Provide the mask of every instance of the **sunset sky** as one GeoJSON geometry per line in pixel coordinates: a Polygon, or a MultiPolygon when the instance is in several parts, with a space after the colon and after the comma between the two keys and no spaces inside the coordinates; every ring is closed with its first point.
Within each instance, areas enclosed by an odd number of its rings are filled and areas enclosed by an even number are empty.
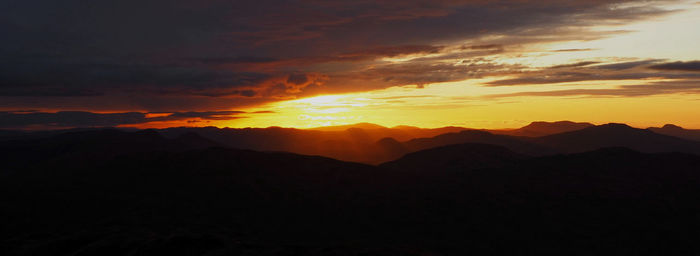
{"type": "Polygon", "coordinates": [[[386,126],[407,125],[423,127],[460,126],[476,128],[517,128],[533,121],[567,120],[597,123],[620,122],[639,127],[659,126],[669,123],[700,130],[700,1],[658,1],[446,0],[370,0],[340,1],[333,0],[247,1],[200,0],[102,1],[9,0],[0,2],[0,120],[0,129],[33,129],[112,126],[148,128],[183,126],[254,127],[282,126],[303,128],[369,122],[386,126]]]}

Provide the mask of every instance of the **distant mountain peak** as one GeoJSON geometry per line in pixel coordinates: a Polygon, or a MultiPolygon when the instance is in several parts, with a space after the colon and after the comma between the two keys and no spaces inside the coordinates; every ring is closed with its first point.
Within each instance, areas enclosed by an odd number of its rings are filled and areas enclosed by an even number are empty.
{"type": "Polygon", "coordinates": [[[685,129],[681,127],[673,124],[666,124],[661,128],[666,129],[685,129]]]}
{"type": "Polygon", "coordinates": [[[617,128],[632,129],[636,129],[626,124],[622,123],[607,123],[609,124],[605,124],[597,126],[597,127],[606,128],[617,128]]]}
{"type": "Polygon", "coordinates": [[[593,127],[594,125],[590,123],[580,122],[575,122],[566,120],[564,121],[549,122],[545,121],[536,121],[518,129],[504,130],[493,130],[494,133],[518,136],[535,137],[543,136],[565,132],[579,130],[590,127],[593,127]]]}
{"type": "MultiPolygon", "coordinates": [[[[494,134],[489,131],[483,130],[472,130],[471,129],[467,130],[459,131],[458,134],[474,134],[485,135],[489,135],[494,134]]],[[[442,135],[437,135],[440,136],[442,135]]]]}
{"type": "Polygon", "coordinates": [[[594,135],[596,134],[601,135],[628,134],[631,132],[636,133],[641,132],[645,133],[652,132],[644,129],[635,128],[623,123],[610,123],[594,126],[588,127],[575,132],[579,132],[579,134],[589,134],[594,135]]]}
{"type": "Polygon", "coordinates": [[[420,128],[415,126],[403,125],[400,125],[392,127],[394,129],[422,129],[420,128]]]}
{"type": "Polygon", "coordinates": [[[347,125],[329,126],[310,128],[310,130],[331,131],[342,131],[355,128],[362,129],[384,129],[387,127],[371,123],[363,122],[361,123],[351,124],[347,125]]]}
{"type": "Polygon", "coordinates": [[[700,141],[700,130],[696,129],[688,129],[672,124],[665,124],[662,128],[655,127],[651,127],[647,129],[657,133],[658,133],[670,136],[696,141],[700,141]]]}
{"type": "Polygon", "coordinates": [[[362,123],[358,123],[350,125],[349,126],[361,128],[386,128],[386,127],[379,125],[371,123],[365,122],[360,122],[362,123]]]}
{"type": "Polygon", "coordinates": [[[556,148],[568,153],[574,153],[594,150],[606,147],[626,147],[638,151],[647,153],[666,152],[675,152],[700,153],[700,145],[695,142],[657,133],[652,129],[642,129],[630,127],[629,125],[618,123],[609,123],[607,124],[586,128],[581,130],[551,135],[537,138],[536,142],[556,148]]]}
{"type": "Polygon", "coordinates": [[[376,143],[380,144],[393,143],[391,144],[397,143],[401,143],[399,142],[395,139],[391,137],[385,137],[381,139],[376,142],[376,143]]]}
{"type": "Polygon", "coordinates": [[[574,125],[577,126],[593,126],[593,124],[585,122],[576,122],[565,120],[561,121],[550,122],[544,121],[535,121],[522,128],[529,127],[537,127],[562,126],[574,125]]]}

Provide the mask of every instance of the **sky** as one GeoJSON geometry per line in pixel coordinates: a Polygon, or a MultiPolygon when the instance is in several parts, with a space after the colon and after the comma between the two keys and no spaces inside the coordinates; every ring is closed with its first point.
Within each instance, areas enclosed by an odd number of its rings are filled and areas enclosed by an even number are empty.
{"type": "Polygon", "coordinates": [[[568,120],[600,124],[615,122],[641,127],[659,126],[669,123],[700,130],[700,1],[626,1],[482,0],[366,0],[344,1],[332,0],[246,1],[199,0],[101,1],[5,0],[0,5],[0,129],[51,129],[107,126],[153,128],[184,126],[254,127],[278,126],[303,128],[369,122],[386,126],[409,125],[423,127],[460,126],[476,128],[515,128],[533,121],[568,120]]]}

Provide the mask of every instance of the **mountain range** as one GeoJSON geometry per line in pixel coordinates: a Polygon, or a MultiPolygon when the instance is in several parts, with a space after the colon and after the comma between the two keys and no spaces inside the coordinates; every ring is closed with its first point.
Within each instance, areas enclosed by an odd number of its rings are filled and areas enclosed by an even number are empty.
{"type": "MultiPolygon", "coordinates": [[[[177,138],[185,134],[196,134],[207,140],[220,146],[261,151],[281,151],[309,155],[318,155],[341,160],[371,164],[378,164],[396,159],[408,153],[435,147],[463,143],[479,143],[499,145],[524,155],[539,156],[593,150],[598,148],[619,146],[626,147],[644,152],[676,152],[697,153],[700,140],[700,130],[689,130],[668,124],[662,128],[639,129],[620,124],[595,125],[588,123],[579,123],[567,121],[557,122],[534,122],[519,129],[503,130],[480,130],[456,127],[425,129],[408,126],[400,126],[389,128],[373,124],[363,123],[354,125],[301,129],[275,127],[238,129],[209,127],[197,128],[168,128],[154,131],[168,138],[177,138]]],[[[36,132],[0,131],[0,140],[43,138],[68,132],[90,131],[95,129],[75,129],[64,131],[42,131],[36,132]]]]}
{"type": "Polygon", "coordinates": [[[372,141],[383,134],[354,127],[339,131],[312,131],[278,128],[254,129],[187,128],[131,131],[98,129],[13,134],[0,141],[0,255],[444,255],[490,254],[503,255],[592,255],[611,254],[692,255],[700,252],[697,242],[700,234],[700,157],[697,142],[620,124],[605,124],[536,137],[506,135],[488,131],[463,129],[427,138],[414,138],[402,141],[387,137],[372,141]],[[276,139],[286,147],[310,138],[320,142],[335,135],[366,140],[391,160],[374,165],[273,150],[276,139]]]}
{"type": "Polygon", "coordinates": [[[644,152],[675,152],[698,153],[700,141],[693,140],[693,130],[678,129],[686,133],[655,132],[659,129],[639,129],[620,124],[593,125],[588,123],[562,122],[535,122],[520,129],[508,130],[481,130],[453,127],[426,129],[402,126],[390,128],[365,123],[354,126],[341,126],[320,128],[308,130],[273,127],[269,128],[223,129],[211,127],[203,128],[172,128],[157,131],[170,139],[186,133],[194,133],[227,147],[265,151],[282,151],[308,155],[318,155],[347,161],[376,164],[394,160],[408,153],[430,148],[461,143],[480,143],[498,145],[525,155],[537,156],[586,151],[606,147],[626,147],[644,152]]]}
{"type": "Polygon", "coordinates": [[[522,250],[539,254],[565,254],[580,255],[609,253],[632,254],[641,250],[650,253],[680,254],[699,250],[696,243],[700,223],[694,213],[700,213],[697,199],[700,192],[700,156],[680,153],[645,153],[623,148],[606,148],[582,153],[535,157],[520,154],[501,146],[469,143],[444,146],[410,153],[394,161],[375,166],[281,152],[261,152],[220,147],[195,134],[169,139],[153,131],[128,132],[104,130],[63,134],[21,143],[3,143],[2,154],[15,152],[3,162],[36,157],[19,165],[9,165],[2,174],[0,194],[3,230],[0,234],[3,255],[151,255],[155,254],[192,255],[252,254],[353,255],[374,254],[397,255],[460,255],[471,253],[519,254],[522,250]]]}

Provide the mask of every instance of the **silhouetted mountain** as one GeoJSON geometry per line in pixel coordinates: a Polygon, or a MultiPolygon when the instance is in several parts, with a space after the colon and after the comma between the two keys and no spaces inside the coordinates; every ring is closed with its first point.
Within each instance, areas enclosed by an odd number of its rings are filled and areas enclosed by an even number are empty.
{"type": "Polygon", "coordinates": [[[365,146],[373,144],[378,138],[374,138],[358,129],[333,132],[274,127],[266,128],[251,128],[239,129],[207,127],[203,128],[171,128],[158,131],[168,138],[191,132],[228,147],[264,151],[283,151],[311,155],[322,155],[344,160],[362,162],[366,160],[365,146]]]}
{"type": "Polygon", "coordinates": [[[382,162],[390,160],[397,159],[409,152],[410,152],[408,148],[402,143],[392,138],[387,137],[380,140],[375,143],[374,149],[374,153],[378,161],[377,161],[372,164],[378,164],[382,162]]]}
{"type": "Polygon", "coordinates": [[[677,137],[690,140],[700,141],[700,130],[685,129],[681,127],[671,124],[667,124],[660,128],[652,127],[648,129],[656,133],[671,136],[677,137]]]}
{"type": "Polygon", "coordinates": [[[161,136],[154,130],[144,130],[136,132],[128,132],[111,129],[97,129],[85,131],[71,131],[52,136],[35,138],[10,140],[2,142],[0,146],[0,161],[5,166],[11,169],[17,168],[27,165],[33,165],[40,161],[51,162],[76,162],[99,161],[123,154],[139,152],[162,151],[182,151],[212,147],[220,145],[194,134],[185,134],[172,139],[167,139],[161,136]]]}
{"type": "Polygon", "coordinates": [[[554,148],[563,152],[567,152],[571,153],[588,151],[606,147],[625,147],[644,152],[675,152],[700,153],[700,143],[686,140],[670,136],[658,134],[646,129],[639,129],[630,127],[624,124],[614,124],[609,124],[586,128],[581,130],[546,136],[533,139],[532,141],[536,143],[554,148]]]}
{"type": "MultiPolygon", "coordinates": [[[[454,145],[413,153],[397,161],[378,167],[312,156],[220,148],[181,150],[191,147],[186,141],[202,147],[201,140],[192,134],[179,140],[162,138],[152,131],[131,133],[107,131],[75,133],[22,143],[2,144],[4,150],[19,149],[14,157],[33,159],[32,164],[17,165],[13,172],[2,174],[0,184],[0,254],[5,255],[458,255],[481,254],[510,255],[528,254],[539,255],[693,255],[700,252],[700,170],[700,156],[680,153],[647,154],[621,148],[607,148],[578,154],[525,158],[502,147],[474,144],[454,145]],[[82,161],[97,151],[111,152],[97,161],[82,161]],[[72,161],[55,161],[53,156],[70,154],[72,161]],[[61,152],[37,156],[36,152],[61,152]]],[[[394,139],[382,139],[378,144],[400,147],[394,139]]]]}
{"type": "MultiPolygon", "coordinates": [[[[24,166],[0,179],[0,227],[0,255],[66,255],[70,254],[91,255],[161,255],[166,252],[170,255],[199,255],[216,250],[239,255],[249,251],[258,256],[267,250],[276,251],[280,250],[268,244],[281,240],[285,242],[276,247],[284,248],[284,244],[296,241],[326,241],[326,232],[336,234],[333,239],[346,236],[332,229],[357,232],[351,227],[358,223],[353,212],[363,215],[364,210],[352,211],[358,198],[367,198],[376,176],[374,167],[353,163],[347,163],[327,158],[281,153],[267,153],[219,148],[183,151],[162,151],[160,146],[152,146],[156,151],[137,150],[97,161],[81,162],[56,162],[49,159],[36,159],[34,164],[24,166]],[[263,245],[256,245],[257,236],[265,238],[263,245]],[[349,214],[344,216],[341,210],[349,214]]],[[[139,142],[150,140],[157,144],[164,142],[147,134],[111,134],[99,137],[118,138],[139,142]]],[[[88,151],[76,151],[83,155],[90,155],[88,151]]],[[[49,144],[32,144],[34,148],[49,144]]]]}
{"type": "Polygon", "coordinates": [[[590,127],[595,125],[588,123],[580,123],[568,121],[558,121],[556,122],[533,122],[528,125],[518,129],[508,130],[487,130],[495,134],[500,134],[516,136],[537,137],[572,131],[579,130],[590,127]]]}
{"type": "MultiPolygon", "coordinates": [[[[477,130],[464,130],[454,133],[446,133],[431,137],[416,138],[412,136],[425,135],[438,131],[454,130],[453,128],[437,129],[416,129],[407,126],[400,129],[389,128],[367,129],[352,127],[339,131],[304,130],[274,127],[269,128],[221,129],[212,127],[202,128],[173,128],[158,131],[165,136],[171,138],[188,133],[194,133],[228,147],[264,151],[283,151],[309,155],[318,155],[346,161],[376,164],[397,159],[408,153],[442,146],[467,143],[476,143],[498,145],[523,155],[538,156],[550,155],[563,152],[580,152],[607,147],[627,147],[646,152],[682,152],[695,153],[699,152],[697,143],[686,141],[622,125],[612,125],[607,125],[590,127],[578,130],[537,138],[499,134],[477,130]],[[396,138],[414,138],[403,142],[396,138]],[[379,137],[385,135],[391,136],[379,137]]],[[[536,122],[523,128],[520,133],[547,133],[561,130],[574,129],[591,125],[586,123],[574,123],[565,121],[553,123],[536,122]]],[[[366,127],[375,127],[370,124],[365,124],[366,127]]]]}
{"type": "Polygon", "coordinates": [[[438,147],[407,154],[399,159],[382,164],[381,167],[391,168],[399,170],[424,171],[441,171],[470,170],[486,168],[497,168],[515,164],[528,157],[515,153],[503,147],[485,144],[466,143],[468,144],[461,144],[438,147]]]}
{"type": "Polygon", "coordinates": [[[387,137],[392,137],[398,140],[402,140],[403,141],[412,139],[417,138],[424,138],[433,137],[441,134],[450,133],[455,133],[469,129],[462,127],[447,126],[449,127],[433,128],[428,129],[426,128],[421,128],[410,126],[397,126],[390,129],[392,129],[401,131],[409,136],[402,137],[394,135],[387,137]]]}
{"type": "MultiPolygon", "coordinates": [[[[42,130],[29,131],[15,130],[0,130],[0,141],[15,140],[38,139],[51,137],[56,135],[74,132],[83,132],[101,130],[105,128],[72,128],[70,129],[42,130]]],[[[129,131],[133,132],[138,131],[138,129],[122,128],[110,128],[110,129],[122,131],[129,131]]]]}
{"type": "MultiPolygon", "coordinates": [[[[571,137],[574,142],[566,141],[565,135],[560,143],[555,135],[552,140],[492,133],[505,131],[491,131],[467,130],[457,127],[448,127],[433,129],[424,129],[407,126],[388,128],[381,127],[371,124],[360,124],[355,126],[332,128],[333,131],[309,130],[276,127],[235,129],[210,127],[198,128],[169,128],[156,131],[167,138],[174,139],[183,136],[179,141],[198,134],[199,138],[194,138],[201,142],[200,148],[215,145],[219,145],[233,148],[263,151],[282,151],[308,155],[317,155],[347,161],[376,164],[397,159],[407,153],[442,146],[466,143],[477,143],[499,145],[521,154],[536,156],[550,155],[562,152],[578,152],[605,147],[622,146],[633,148],[647,152],[697,152],[694,146],[674,140],[651,140],[643,137],[623,139],[632,133],[622,132],[618,135],[590,134],[591,139],[584,139],[576,134],[571,137]],[[575,139],[588,145],[573,149],[577,145],[575,139]]],[[[75,130],[23,132],[5,131],[0,134],[0,141],[45,139],[57,135],[69,133],[97,131],[101,129],[73,129],[75,130]]],[[[504,133],[520,133],[525,134],[546,133],[581,127],[589,124],[564,121],[554,123],[536,122],[517,130],[508,131],[504,133]]],[[[197,141],[183,142],[192,146],[197,145],[197,141]]],[[[679,130],[668,125],[665,129],[679,130]]],[[[692,130],[681,130],[692,135],[692,130]]]]}
{"type": "Polygon", "coordinates": [[[175,146],[179,146],[179,148],[183,148],[188,150],[195,149],[201,149],[213,147],[222,146],[222,145],[205,138],[193,132],[189,132],[172,139],[171,143],[175,144],[175,146]]]}
{"type": "Polygon", "coordinates": [[[404,128],[386,128],[371,124],[361,124],[348,126],[313,129],[300,129],[273,127],[267,128],[251,128],[239,129],[207,127],[203,128],[169,128],[158,131],[165,136],[171,138],[188,132],[195,133],[205,138],[233,148],[257,150],[262,151],[283,151],[309,155],[320,155],[345,161],[349,161],[376,164],[398,158],[409,151],[403,150],[388,150],[395,147],[386,148],[379,140],[386,138],[392,138],[398,141],[409,140],[415,138],[436,136],[446,131],[456,131],[464,128],[449,127],[436,129],[404,128]]]}
{"type": "Polygon", "coordinates": [[[348,129],[355,128],[363,129],[367,130],[376,129],[387,129],[389,128],[380,125],[369,123],[359,123],[355,124],[346,125],[334,126],[326,126],[322,127],[310,128],[309,130],[330,131],[344,131],[348,129]]]}
{"type": "Polygon", "coordinates": [[[374,141],[380,138],[390,137],[400,141],[409,140],[414,138],[431,137],[450,132],[457,132],[467,129],[465,128],[448,126],[450,127],[432,128],[422,128],[411,126],[397,126],[389,128],[371,123],[359,123],[356,124],[337,126],[320,127],[308,129],[307,130],[338,132],[342,132],[351,129],[361,129],[371,135],[374,141]]]}
{"type": "Polygon", "coordinates": [[[17,138],[17,137],[25,135],[26,133],[22,131],[8,130],[4,130],[0,129],[0,141],[4,140],[8,138],[12,139],[13,138],[17,138]]]}
{"type": "Polygon", "coordinates": [[[518,153],[533,156],[538,156],[552,154],[556,153],[556,151],[548,147],[528,142],[521,138],[512,136],[493,134],[489,132],[476,130],[466,130],[458,133],[451,133],[439,135],[431,138],[421,138],[408,141],[404,143],[411,151],[415,151],[438,147],[448,145],[470,143],[477,143],[501,146],[518,153]]]}

